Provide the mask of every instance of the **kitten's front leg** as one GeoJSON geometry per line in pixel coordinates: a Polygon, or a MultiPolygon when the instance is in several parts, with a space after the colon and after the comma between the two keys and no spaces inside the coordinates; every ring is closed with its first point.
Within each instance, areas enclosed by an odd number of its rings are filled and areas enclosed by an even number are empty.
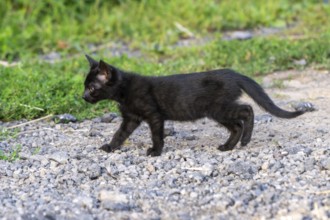
{"type": "Polygon", "coordinates": [[[110,143],[111,144],[106,144],[99,148],[107,152],[112,152],[120,148],[120,147],[123,143],[136,128],[140,125],[141,121],[131,119],[131,118],[124,117],[123,120],[123,121],[120,127],[116,132],[113,137],[110,143]]]}
{"type": "Polygon", "coordinates": [[[162,118],[162,117],[154,115],[155,116],[150,117],[147,121],[151,130],[152,137],[153,147],[148,149],[147,151],[147,155],[156,156],[160,156],[164,145],[164,139],[163,141],[164,131],[164,121],[162,118]]]}

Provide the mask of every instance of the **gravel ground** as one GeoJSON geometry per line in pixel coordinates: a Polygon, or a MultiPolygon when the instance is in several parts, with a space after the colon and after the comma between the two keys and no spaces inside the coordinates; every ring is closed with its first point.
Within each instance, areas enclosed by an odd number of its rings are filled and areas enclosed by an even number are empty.
{"type": "MultiPolygon", "coordinates": [[[[316,111],[307,113],[297,119],[285,120],[272,117],[254,106],[256,115],[254,135],[250,144],[243,148],[239,147],[229,152],[221,152],[216,149],[219,144],[224,142],[228,136],[226,130],[209,120],[205,119],[190,123],[167,122],[166,129],[165,147],[162,156],[153,158],[145,156],[147,148],[151,145],[149,130],[146,124],[141,125],[119,151],[109,154],[99,151],[98,147],[109,141],[122,120],[109,114],[102,117],[77,123],[59,124],[47,120],[32,123],[22,126],[18,137],[0,141],[0,149],[6,151],[10,146],[21,145],[20,159],[13,162],[0,161],[0,219],[7,219],[188,219],[330,219],[330,141],[329,137],[330,81],[329,72],[325,71],[306,70],[275,73],[265,78],[263,83],[278,105],[287,109],[304,101],[313,103],[316,111]],[[281,78],[281,89],[273,86],[277,84],[281,78]]],[[[10,127],[21,122],[0,123],[1,126],[10,127]]],[[[251,102],[247,98],[243,96],[243,101],[251,102]]]]}

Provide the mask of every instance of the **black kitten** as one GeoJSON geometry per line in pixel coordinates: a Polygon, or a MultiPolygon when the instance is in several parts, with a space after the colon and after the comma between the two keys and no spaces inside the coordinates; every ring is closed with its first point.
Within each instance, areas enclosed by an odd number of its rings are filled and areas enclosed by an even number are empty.
{"type": "Polygon", "coordinates": [[[305,113],[301,111],[289,112],[278,108],[260,86],[254,80],[228,69],[224,69],[198,73],[182,74],[159,77],[146,77],[122,71],[108,64],[101,60],[98,62],[86,55],[90,65],[90,71],[85,81],[85,89],[83,97],[87,102],[95,103],[101,100],[108,99],[116,101],[119,105],[119,109],[123,117],[123,121],[119,129],[115,134],[110,144],[106,144],[101,147],[102,150],[109,152],[119,149],[122,144],[139,125],[142,121],[146,121],[150,127],[152,136],[153,147],[147,150],[147,155],[156,156],[161,154],[164,143],[163,136],[164,120],[191,121],[206,117],[212,119],[226,127],[230,132],[230,137],[224,144],[219,146],[219,150],[223,151],[232,150],[239,141],[243,147],[250,142],[254,124],[254,115],[252,107],[249,105],[238,104],[237,100],[241,95],[243,90],[267,111],[275,116],[283,118],[293,118],[305,113]]]}

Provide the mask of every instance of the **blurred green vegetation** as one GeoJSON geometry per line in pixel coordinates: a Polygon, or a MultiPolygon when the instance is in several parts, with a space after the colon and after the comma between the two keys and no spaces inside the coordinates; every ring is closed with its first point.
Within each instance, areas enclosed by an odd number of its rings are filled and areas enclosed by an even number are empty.
{"type": "Polygon", "coordinates": [[[95,52],[95,59],[101,58],[121,68],[147,75],[163,75],[184,72],[192,72],[217,68],[228,67],[253,77],[279,70],[304,67],[295,65],[293,61],[303,59],[307,62],[307,67],[320,68],[330,68],[330,5],[314,0],[283,0],[275,1],[253,0],[212,0],[208,1],[184,0],[155,1],[149,0],[113,0],[107,1],[93,0],[77,1],[61,0],[57,1],[2,0],[0,4],[0,60],[10,62],[17,61],[18,65],[11,67],[0,66],[0,120],[6,121],[25,118],[30,119],[49,114],[71,113],[81,119],[94,117],[108,111],[116,111],[112,102],[104,102],[94,105],[87,104],[81,99],[84,77],[88,70],[88,64],[85,60],[84,53],[95,52]],[[272,27],[284,29],[279,33],[268,36],[257,36],[245,41],[234,40],[230,41],[221,40],[224,31],[249,29],[256,30],[263,27],[272,27]],[[62,59],[52,64],[45,61],[42,56],[55,51],[62,59]],[[112,57],[111,48],[116,45],[120,51],[122,45],[127,45],[128,49],[123,49],[124,55],[112,57]],[[174,46],[185,40],[191,42],[191,46],[174,46]],[[138,51],[139,56],[134,56],[128,51],[138,51]]]}
{"type": "MultiPolygon", "coordinates": [[[[0,160],[4,160],[12,162],[13,161],[17,159],[19,159],[19,153],[21,149],[21,146],[19,145],[15,145],[17,146],[11,146],[4,150],[0,148],[0,160]]],[[[9,139],[14,138],[17,136],[18,132],[18,130],[14,129],[9,130],[5,128],[1,128],[0,126],[0,142],[5,141],[9,139]]]]}

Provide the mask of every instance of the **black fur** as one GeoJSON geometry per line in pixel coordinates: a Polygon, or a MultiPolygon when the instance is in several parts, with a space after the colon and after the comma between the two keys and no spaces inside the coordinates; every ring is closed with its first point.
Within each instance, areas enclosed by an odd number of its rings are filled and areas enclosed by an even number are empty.
{"type": "Polygon", "coordinates": [[[252,107],[248,105],[239,104],[237,101],[243,90],[251,97],[263,108],[270,113],[278,117],[285,118],[293,118],[305,113],[301,111],[289,112],[278,108],[261,87],[254,80],[228,69],[215,70],[206,72],[183,74],[159,77],[147,77],[122,71],[102,61],[98,62],[86,55],[91,67],[90,71],[85,81],[85,91],[83,97],[87,102],[95,103],[101,100],[108,99],[116,101],[119,105],[119,109],[123,117],[123,121],[119,129],[115,134],[110,144],[103,145],[101,149],[107,152],[111,152],[119,148],[122,144],[139,125],[143,121],[147,122],[150,127],[152,136],[153,147],[147,150],[147,155],[156,156],[161,154],[164,143],[163,136],[164,120],[187,121],[191,121],[206,117],[212,119],[226,127],[230,132],[230,138],[218,148],[223,151],[232,150],[240,140],[242,147],[250,142],[252,134],[254,122],[254,115],[252,107]]]}

